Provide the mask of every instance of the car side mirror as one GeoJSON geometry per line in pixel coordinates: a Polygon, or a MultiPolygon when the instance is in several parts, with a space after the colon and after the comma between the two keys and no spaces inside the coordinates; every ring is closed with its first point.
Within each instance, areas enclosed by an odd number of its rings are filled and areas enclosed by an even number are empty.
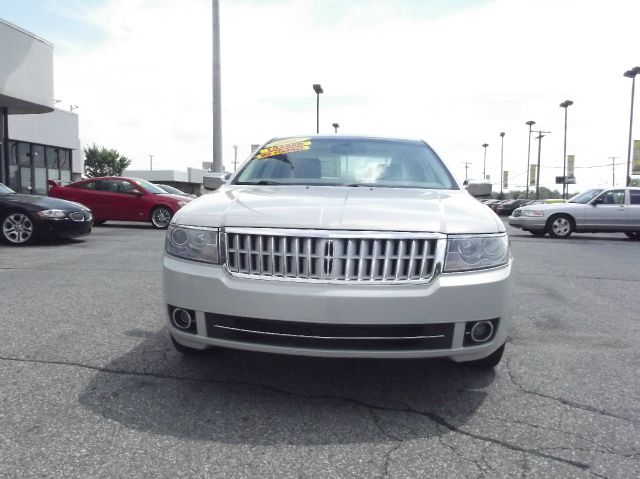
{"type": "Polygon", "coordinates": [[[133,189],[128,192],[131,194],[133,194],[137,196],[143,196],[144,193],[141,190],[137,189],[133,189]]]}
{"type": "Polygon", "coordinates": [[[591,205],[593,206],[597,206],[599,204],[603,204],[604,202],[604,198],[600,197],[597,197],[591,201],[591,205]]]}
{"type": "Polygon", "coordinates": [[[466,189],[469,194],[475,197],[487,197],[491,195],[492,191],[492,186],[490,180],[465,180],[466,185],[466,189]]]}
{"type": "Polygon", "coordinates": [[[203,177],[203,185],[204,189],[212,191],[217,189],[224,184],[228,182],[229,178],[231,177],[231,173],[222,173],[224,174],[216,173],[211,173],[207,174],[205,173],[203,177]]]}

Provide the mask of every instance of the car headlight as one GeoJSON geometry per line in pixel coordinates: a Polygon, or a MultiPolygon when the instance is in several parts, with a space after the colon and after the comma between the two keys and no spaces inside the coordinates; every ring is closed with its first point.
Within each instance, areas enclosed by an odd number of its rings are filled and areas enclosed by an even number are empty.
{"type": "Polygon", "coordinates": [[[63,218],[67,217],[67,213],[65,211],[58,209],[50,209],[46,210],[43,210],[36,213],[39,217],[46,218],[63,218]]]}
{"type": "Polygon", "coordinates": [[[167,230],[165,242],[165,250],[167,254],[184,259],[215,264],[219,264],[219,253],[218,240],[219,230],[214,228],[195,227],[175,225],[170,225],[167,230]]]}
{"type": "Polygon", "coordinates": [[[540,210],[523,210],[523,216],[536,217],[544,217],[544,212],[540,210]]]}
{"type": "Polygon", "coordinates": [[[510,258],[510,250],[508,238],[506,234],[499,234],[495,235],[471,235],[449,236],[447,243],[447,251],[445,261],[444,272],[467,271],[495,267],[507,264],[510,258]]]}

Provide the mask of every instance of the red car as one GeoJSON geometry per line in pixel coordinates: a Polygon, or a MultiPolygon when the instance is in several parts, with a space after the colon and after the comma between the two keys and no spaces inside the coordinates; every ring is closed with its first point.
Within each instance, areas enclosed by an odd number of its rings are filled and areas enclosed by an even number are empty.
{"type": "Polygon", "coordinates": [[[97,177],[76,182],[65,186],[61,186],[50,180],[49,196],[81,203],[91,209],[95,219],[94,224],[98,225],[110,220],[150,222],[156,228],[167,228],[173,215],[183,206],[187,204],[192,199],[182,196],[168,194],[162,189],[147,181],[139,179],[122,177],[97,177]]]}

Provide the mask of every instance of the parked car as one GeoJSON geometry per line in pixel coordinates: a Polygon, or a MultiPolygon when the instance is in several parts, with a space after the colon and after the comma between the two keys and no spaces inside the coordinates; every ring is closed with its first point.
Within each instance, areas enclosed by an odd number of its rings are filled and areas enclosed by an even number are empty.
{"type": "Polygon", "coordinates": [[[166,192],[167,193],[182,196],[188,197],[193,199],[197,197],[197,196],[193,194],[187,193],[179,189],[169,185],[156,183],[152,183],[156,186],[160,188],[166,192]]]}
{"type": "Polygon", "coordinates": [[[91,232],[93,221],[91,210],[80,204],[63,200],[27,194],[18,194],[0,182],[0,238],[9,245],[27,245],[40,238],[45,238],[51,236],[76,237],[86,235],[91,232]]]}
{"type": "Polygon", "coordinates": [[[589,233],[604,232],[623,232],[631,239],[640,239],[640,188],[631,188],[600,188],[588,190],[569,199],[566,203],[540,204],[535,204],[516,209],[508,219],[510,225],[532,233],[537,236],[549,235],[557,238],[567,238],[574,232],[585,232],[589,233]]]}
{"type": "Polygon", "coordinates": [[[507,200],[503,201],[497,205],[495,210],[498,215],[508,216],[512,214],[515,209],[521,206],[525,203],[525,200],[516,199],[514,200],[507,200]]]}
{"type": "Polygon", "coordinates": [[[504,223],[471,195],[490,195],[492,185],[470,182],[465,192],[438,156],[422,141],[332,135],[273,139],[255,153],[221,188],[190,203],[175,215],[167,232],[163,263],[164,307],[172,340],[177,350],[188,355],[215,346],[266,352],[318,356],[409,358],[413,357],[445,357],[483,367],[495,367],[503,353],[509,315],[511,256],[504,223]]]}
{"type": "Polygon", "coordinates": [[[84,204],[92,210],[95,218],[94,222],[98,225],[110,220],[151,222],[155,228],[167,228],[173,215],[182,207],[192,200],[186,197],[167,193],[159,187],[145,180],[123,177],[99,177],[79,181],[63,187],[50,180],[50,187],[49,196],[78,202],[84,204]]]}

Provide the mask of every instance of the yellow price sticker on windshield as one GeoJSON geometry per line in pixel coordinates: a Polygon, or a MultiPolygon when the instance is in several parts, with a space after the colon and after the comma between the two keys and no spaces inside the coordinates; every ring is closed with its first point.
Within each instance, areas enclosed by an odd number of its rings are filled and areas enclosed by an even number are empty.
{"type": "Polygon", "coordinates": [[[311,140],[308,138],[291,138],[293,139],[280,140],[270,143],[260,150],[255,159],[262,159],[282,154],[307,150],[309,150],[311,146],[311,140]]]}

